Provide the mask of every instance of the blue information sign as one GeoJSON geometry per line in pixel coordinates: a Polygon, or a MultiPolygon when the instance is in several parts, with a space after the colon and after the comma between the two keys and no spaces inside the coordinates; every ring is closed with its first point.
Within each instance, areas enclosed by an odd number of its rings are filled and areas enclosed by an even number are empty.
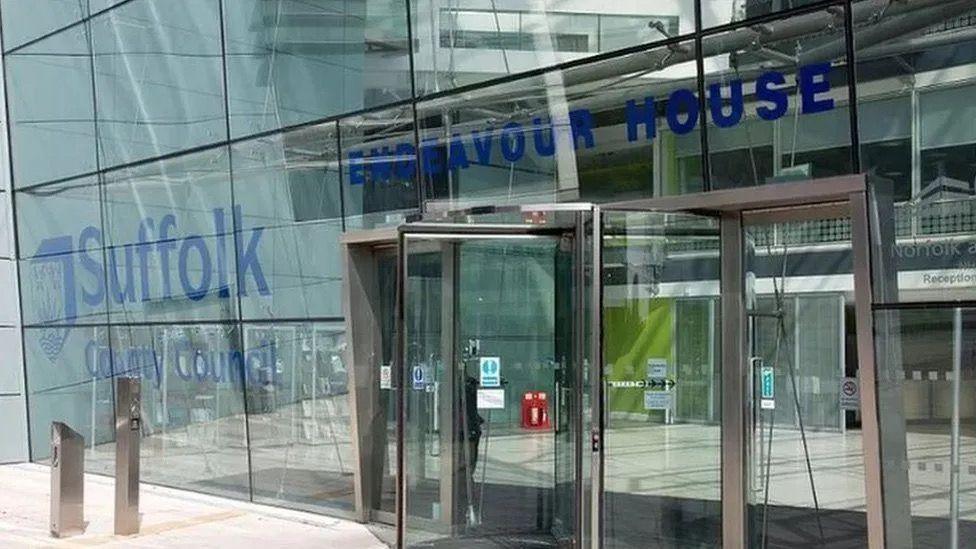
{"type": "Polygon", "coordinates": [[[761,399],[770,400],[774,398],[774,371],[772,367],[761,367],[761,399]]]}
{"type": "Polygon", "coordinates": [[[500,357],[480,357],[480,383],[481,387],[501,387],[500,370],[500,357]]]}

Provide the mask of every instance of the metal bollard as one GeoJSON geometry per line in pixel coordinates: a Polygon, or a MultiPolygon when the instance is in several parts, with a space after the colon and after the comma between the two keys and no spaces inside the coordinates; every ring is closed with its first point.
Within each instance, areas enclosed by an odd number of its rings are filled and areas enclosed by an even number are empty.
{"type": "Polygon", "coordinates": [[[61,538],[84,533],[87,525],[84,521],[84,438],[63,422],[53,422],[51,442],[51,501],[50,532],[53,537],[61,538]]]}
{"type": "Polygon", "coordinates": [[[116,379],[116,452],[114,530],[116,535],[129,535],[138,533],[140,525],[139,500],[140,465],[139,460],[141,428],[141,417],[140,378],[120,377],[116,379]]]}

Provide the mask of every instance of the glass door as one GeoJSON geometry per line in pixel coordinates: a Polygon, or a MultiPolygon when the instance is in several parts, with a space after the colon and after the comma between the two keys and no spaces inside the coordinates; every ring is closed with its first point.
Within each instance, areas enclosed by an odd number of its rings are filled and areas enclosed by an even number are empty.
{"type": "Polygon", "coordinates": [[[871,316],[872,301],[866,181],[860,176],[633,201],[600,207],[599,357],[601,366],[593,440],[596,547],[827,547],[882,546],[880,460],[871,316]]]}
{"type": "Polygon", "coordinates": [[[834,547],[867,546],[863,441],[856,395],[856,359],[845,348],[855,332],[855,318],[845,318],[845,303],[853,303],[850,220],[845,218],[814,218],[798,221],[748,223],[744,228],[749,328],[750,402],[752,426],[750,432],[749,537],[752,547],[834,547]]]}
{"type": "Polygon", "coordinates": [[[512,546],[567,547],[575,543],[580,404],[578,381],[580,368],[577,319],[580,271],[575,227],[549,228],[532,233],[479,231],[476,227],[464,233],[408,231],[402,236],[403,300],[403,477],[404,503],[402,524],[405,547],[469,547],[483,542],[512,546]]]}
{"type": "Polygon", "coordinates": [[[719,226],[715,218],[693,214],[638,211],[605,211],[602,218],[603,430],[603,546],[609,548],[666,547],[713,547],[721,544],[721,425],[718,311],[719,281],[721,256],[719,226]]]}

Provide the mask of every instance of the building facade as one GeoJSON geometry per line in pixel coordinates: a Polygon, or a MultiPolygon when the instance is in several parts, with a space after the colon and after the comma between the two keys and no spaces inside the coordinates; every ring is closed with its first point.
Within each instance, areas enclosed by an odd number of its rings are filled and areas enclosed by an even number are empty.
{"type": "Polygon", "coordinates": [[[668,214],[594,214],[614,203],[835,181],[861,177],[887,205],[872,209],[871,414],[862,410],[865,355],[858,326],[856,222],[842,216],[756,223],[744,229],[748,373],[743,386],[749,435],[741,437],[745,538],[751,546],[856,546],[868,544],[871,509],[884,510],[872,545],[962,547],[976,534],[976,502],[967,494],[976,483],[976,197],[976,2],[969,0],[673,0],[600,3],[584,0],[0,0],[5,108],[0,201],[0,341],[0,461],[49,462],[51,421],[66,421],[86,438],[88,470],[111,474],[114,461],[114,377],[143,379],[142,476],[147,482],[362,520],[397,523],[408,547],[508,536],[543,544],[729,546],[727,493],[725,325],[717,223],[668,214]],[[399,226],[433,221],[490,226],[509,223],[504,213],[544,204],[514,224],[559,224],[566,211],[577,211],[580,235],[603,223],[602,256],[580,259],[564,240],[455,239],[449,251],[436,238],[395,236],[399,226]],[[601,285],[599,356],[584,365],[572,342],[595,329],[575,324],[575,286],[601,285]],[[493,407],[484,367],[496,357],[503,404],[493,407]],[[523,398],[539,393],[552,404],[526,408],[523,398]],[[362,264],[373,274],[361,287],[353,266],[362,264]],[[580,448],[593,444],[600,466],[580,448]]]}

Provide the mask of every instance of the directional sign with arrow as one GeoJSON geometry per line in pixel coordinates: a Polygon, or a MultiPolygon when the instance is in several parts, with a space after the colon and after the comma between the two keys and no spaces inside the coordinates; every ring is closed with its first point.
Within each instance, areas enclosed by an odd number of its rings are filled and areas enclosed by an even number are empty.
{"type": "Polygon", "coordinates": [[[608,387],[615,388],[624,388],[655,389],[670,390],[676,385],[676,381],[669,379],[652,379],[647,381],[643,380],[607,380],[608,387]]]}
{"type": "Polygon", "coordinates": [[[676,384],[675,380],[667,379],[653,379],[646,383],[648,388],[659,388],[663,389],[668,390],[672,389],[676,384]]]}

